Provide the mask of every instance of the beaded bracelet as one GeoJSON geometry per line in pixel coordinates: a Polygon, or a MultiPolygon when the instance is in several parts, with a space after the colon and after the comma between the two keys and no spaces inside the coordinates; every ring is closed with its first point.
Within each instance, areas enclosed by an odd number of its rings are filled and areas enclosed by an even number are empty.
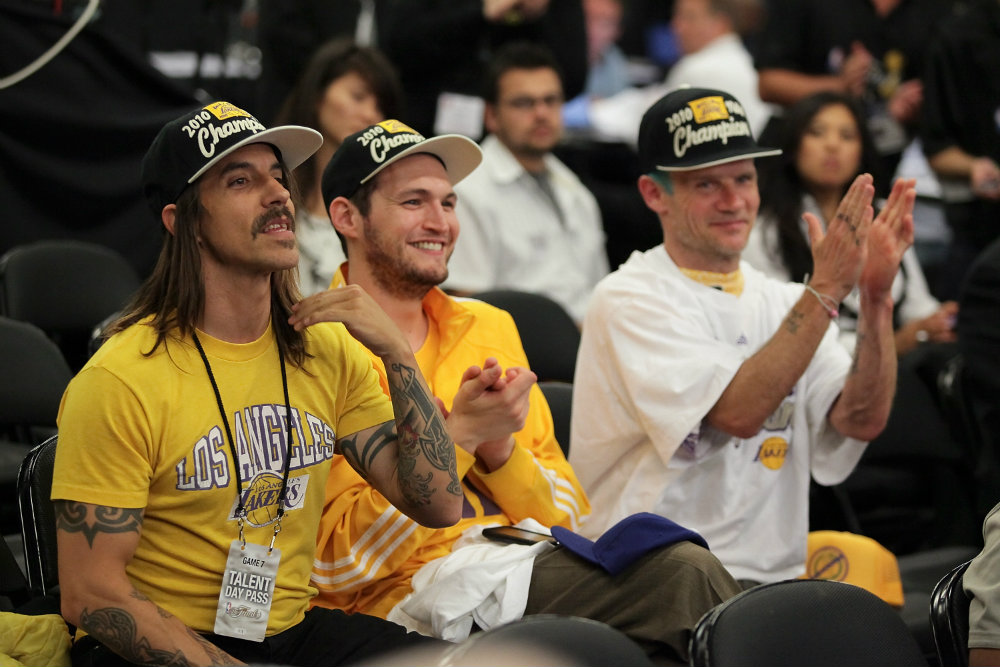
{"type": "Polygon", "coordinates": [[[810,285],[808,284],[809,274],[806,275],[803,281],[805,289],[816,297],[826,310],[831,319],[837,319],[839,315],[838,306],[839,308],[839,303],[833,298],[827,295],[822,294],[810,285]]]}

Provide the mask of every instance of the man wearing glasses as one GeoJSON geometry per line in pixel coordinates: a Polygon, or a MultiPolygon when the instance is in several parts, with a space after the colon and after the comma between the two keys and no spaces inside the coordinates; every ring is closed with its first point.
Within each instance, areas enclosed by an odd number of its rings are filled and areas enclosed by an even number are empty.
{"type": "Polygon", "coordinates": [[[485,126],[490,134],[482,141],[483,165],[455,187],[458,195],[457,216],[462,223],[462,234],[449,263],[450,276],[443,287],[464,294],[501,288],[543,293],[561,304],[578,323],[582,320],[592,288],[609,271],[600,214],[595,198],[570,169],[550,153],[562,137],[563,90],[555,61],[543,47],[526,43],[510,43],[499,50],[489,66],[485,82],[485,126]]]}

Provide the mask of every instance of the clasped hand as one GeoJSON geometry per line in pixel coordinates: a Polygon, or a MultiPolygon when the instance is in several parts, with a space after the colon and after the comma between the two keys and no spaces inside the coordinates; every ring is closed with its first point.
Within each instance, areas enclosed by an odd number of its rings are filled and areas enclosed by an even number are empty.
{"type": "Polygon", "coordinates": [[[530,391],[537,379],[534,373],[525,368],[513,367],[503,370],[498,361],[493,357],[486,359],[482,367],[470,366],[463,374],[460,386],[446,415],[449,432],[460,447],[481,458],[495,460],[499,456],[505,461],[513,446],[511,436],[524,427],[528,411],[530,391]]]}

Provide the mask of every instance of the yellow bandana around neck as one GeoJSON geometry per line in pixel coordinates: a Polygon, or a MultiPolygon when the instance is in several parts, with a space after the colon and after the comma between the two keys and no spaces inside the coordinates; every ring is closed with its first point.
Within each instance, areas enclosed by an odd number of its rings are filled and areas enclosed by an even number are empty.
{"type": "Polygon", "coordinates": [[[702,284],[722,291],[735,296],[740,296],[744,287],[744,277],[739,269],[730,273],[721,273],[681,268],[682,273],[693,280],[702,284]]]}

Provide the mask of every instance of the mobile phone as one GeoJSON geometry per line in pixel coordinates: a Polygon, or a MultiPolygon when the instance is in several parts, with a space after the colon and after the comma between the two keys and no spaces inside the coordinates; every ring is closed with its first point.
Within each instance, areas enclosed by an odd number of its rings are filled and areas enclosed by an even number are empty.
{"type": "Polygon", "coordinates": [[[518,544],[531,545],[540,542],[555,542],[555,539],[550,535],[538,532],[510,526],[492,526],[483,529],[483,536],[490,540],[518,544]]]}

